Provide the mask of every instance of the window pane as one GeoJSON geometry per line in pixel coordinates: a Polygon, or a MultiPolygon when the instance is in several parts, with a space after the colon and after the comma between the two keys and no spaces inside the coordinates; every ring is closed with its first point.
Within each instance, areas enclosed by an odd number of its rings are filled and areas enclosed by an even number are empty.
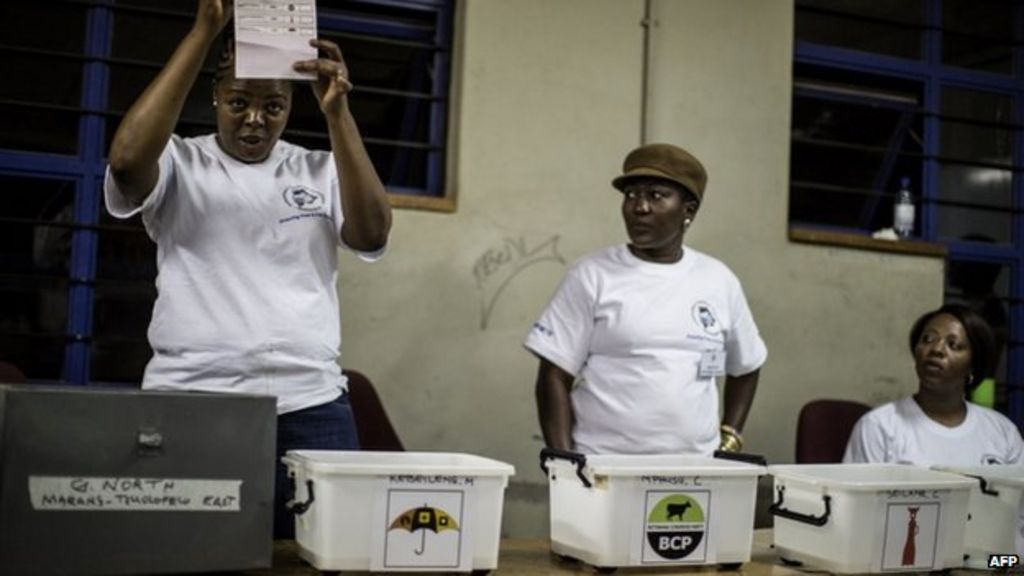
{"type": "Polygon", "coordinates": [[[3,40],[2,44],[61,52],[80,53],[85,43],[86,19],[86,7],[66,2],[41,2],[37,0],[4,0],[0,5],[0,36],[3,40]]]}
{"type": "Polygon", "coordinates": [[[152,284],[156,276],[156,245],[144,231],[138,216],[126,221],[116,220],[104,211],[101,215],[99,235],[96,276],[97,280],[137,281],[146,284],[152,284]]]}
{"type": "MultiPolygon", "coordinates": [[[[3,274],[4,281],[0,286],[0,306],[3,328],[2,332],[9,335],[34,338],[42,336],[63,338],[66,332],[68,287],[66,278],[54,278],[15,276],[3,274]]],[[[59,367],[61,363],[62,357],[56,360],[59,367]]]]}
{"type": "MultiPolygon", "coordinates": [[[[421,189],[427,188],[427,171],[430,152],[422,149],[378,145],[368,144],[367,148],[372,157],[373,162],[379,174],[389,187],[399,187],[421,189]]],[[[443,190],[443,181],[439,187],[443,190]]]]}
{"type": "MultiPolygon", "coordinates": [[[[181,11],[182,16],[159,14],[142,14],[131,12],[115,12],[111,57],[141,62],[136,64],[112,64],[110,68],[110,86],[107,108],[115,114],[110,118],[104,146],[106,151],[124,114],[156,76],[190,28],[195,8],[194,2],[175,3],[174,13],[181,11]]],[[[176,133],[183,136],[206,134],[214,130],[215,118],[212,102],[212,76],[217,50],[216,46],[208,52],[203,71],[197,79],[185,103],[176,133]]],[[[118,4],[165,9],[164,2],[138,0],[121,0],[118,4]]]]}
{"type": "MultiPolygon", "coordinates": [[[[826,100],[828,96],[810,97],[802,97],[798,95],[794,97],[793,115],[793,137],[834,141],[883,148],[889,145],[899,124],[915,116],[912,111],[879,107],[878,103],[867,96],[862,102],[854,103],[836,100],[826,100]]],[[[920,145],[914,147],[919,150],[920,145]]]]}
{"type": "Polygon", "coordinates": [[[13,363],[33,379],[59,379],[62,370],[67,318],[67,284],[71,231],[70,226],[75,187],[72,181],[0,175],[0,296],[0,357],[13,363]]]}
{"type": "MultiPolygon", "coordinates": [[[[429,101],[423,100],[355,92],[350,97],[350,104],[353,115],[357,120],[364,139],[384,139],[429,144],[429,101]]],[[[324,118],[314,98],[306,87],[299,85],[293,96],[293,108],[287,128],[292,131],[308,131],[322,133],[324,139],[313,147],[320,149],[329,149],[324,118]]]]}
{"type": "Polygon", "coordinates": [[[947,163],[940,166],[940,182],[938,197],[944,200],[972,204],[978,207],[988,207],[1000,209],[1010,209],[1012,205],[1012,171],[947,163]]]}
{"type": "Polygon", "coordinates": [[[900,177],[908,176],[915,180],[921,172],[921,121],[902,87],[895,92],[882,89],[877,81],[872,85],[859,85],[855,78],[841,86],[833,80],[828,84],[801,78],[795,88],[792,138],[790,219],[795,222],[873,230],[891,226],[893,197],[900,177]]]}
{"type": "Polygon", "coordinates": [[[1012,171],[944,163],[940,168],[940,180],[937,197],[939,201],[936,212],[938,236],[943,240],[960,238],[970,235],[986,236],[999,243],[1008,244],[1012,242],[1012,213],[1005,211],[1012,207],[1012,171]]]}
{"type": "Polygon", "coordinates": [[[999,243],[1008,245],[1011,241],[1011,218],[1009,214],[991,211],[945,206],[937,213],[937,232],[940,240],[953,240],[971,234],[985,235],[992,238],[999,243]]]}
{"type": "Polygon", "coordinates": [[[92,355],[91,380],[107,382],[141,382],[145,366],[152,354],[146,338],[146,332],[150,319],[156,292],[152,284],[142,284],[128,283],[124,284],[103,282],[96,285],[94,305],[94,328],[91,349],[92,355]]]}
{"type": "Polygon", "coordinates": [[[1010,127],[1013,120],[1012,98],[1007,95],[956,88],[944,87],[942,91],[942,115],[948,119],[942,122],[941,133],[941,154],[946,157],[979,162],[1000,164],[1009,167],[1013,164],[1015,130],[1010,127]],[[948,120],[951,116],[965,121],[948,120]]]}
{"type": "MultiPolygon", "coordinates": [[[[847,190],[794,182],[791,186],[790,203],[790,222],[797,224],[812,224],[852,228],[869,228],[862,223],[862,216],[867,209],[871,212],[868,204],[873,200],[869,190],[847,190]]],[[[887,199],[881,209],[885,211],[885,205],[891,211],[892,199],[887,199]]]]}
{"type": "Polygon", "coordinates": [[[429,8],[428,3],[424,3],[420,9],[409,7],[402,7],[395,3],[383,2],[379,4],[368,2],[354,2],[350,0],[318,0],[317,5],[320,16],[334,16],[341,17],[354,21],[395,24],[403,26],[411,30],[410,34],[420,38],[432,38],[435,18],[435,12],[429,8]]]}
{"type": "MultiPolygon", "coordinates": [[[[161,68],[147,68],[132,66],[113,65],[110,72],[111,78],[111,85],[108,98],[108,109],[116,113],[108,121],[109,128],[106,132],[105,151],[109,149],[113,136],[125,113],[137,99],[157,74],[161,68]]],[[[215,131],[215,115],[212,103],[212,76],[204,73],[199,76],[187,98],[175,133],[184,136],[206,134],[215,131]]]]}
{"type": "Polygon", "coordinates": [[[882,153],[876,152],[854,150],[794,142],[792,147],[793,155],[793,163],[791,169],[791,179],[800,182],[816,182],[839,186],[860,188],[871,191],[880,168],[882,153]]]}
{"type": "Polygon", "coordinates": [[[980,2],[973,0],[943,0],[943,26],[942,61],[947,65],[1006,74],[1012,73],[1013,67],[1012,51],[1014,18],[1012,1],[1008,0],[987,0],[980,2]]]}
{"type": "Polygon", "coordinates": [[[183,17],[176,17],[163,14],[153,15],[122,11],[114,11],[111,51],[112,58],[122,58],[162,65],[170,56],[192,26],[194,10],[183,17]]]}
{"type": "Polygon", "coordinates": [[[0,104],[0,113],[4,118],[4,128],[0,133],[0,147],[12,149],[69,154],[78,150],[78,113],[73,110],[80,106],[82,74],[81,63],[73,59],[35,54],[4,54],[0,61],[0,76],[8,79],[31,78],[31,81],[7,81],[0,84],[0,100],[7,100],[13,103],[0,104]],[[70,111],[41,108],[39,104],[71,107],[70,111]],[[40,74],[38,70],[46,70],[46,74],[40,74]]]}
{"type": "Polygon", "coordinates": [[[155,283],[156,269],[156,245],[146,234],[139,216],[126,220],[115,219],[104,211],[100,217],[96,278],[93,315],[93,340],[91,344],[91,380],[98,382],[113,382],[137,384],[141,381],[144,368],[152,354],[146,336],[156,295],[155,283]]]}
{"type": "Polygon", "coordinates": [[[36,54],[7,54],[0,61],[0,74],[9,79],[0,85],[0,97],[31,103],[39,103],[78,107],[81,100],[81,62],[71,58],[36,54]],[[32,81],[18,81],[14,79],[30,79],[32,81]],[[39,70],[46,70],[46,74],[40,74],[39,70]]]}
{"type": "Polygon", "coordinates": [[[71,224],[75,187],[72,181],[50,180],[0,175],[0,213],[3,224],[0,228],[0,273],[67,276],[70,252],[71,224]]]}
{"type": "Polygon", "coordinates": [[[920,26],[923,21],[923,2],[919,0],[903,0],[899,2],[879,2],[875,0],[849,0],[842,2],[831,0],[799,0],[797,4],[795,26],[797,40],[905,58],[920,59],[922,55],[922,39],[920,26]]]}
{"type": "MultiPolygon", "coordinates": [[[[946,266],[945,301],[949,303],[957,303],[967,305],[984,317],[992,327],[997,343],[996,347],[999,355],[996,362],[996,381],[1005,384],[1007,380],[1007,368],[1010,328],[1012,317],[1010,313],[1012,269],[1009,265],[991,262],[962,259],[951,259],[946,266]]],[[[982,245],[992,244],[993,238],[982,235],[968,235],[960,240],[982,245]]]]}
{"type": "Polygon", "coordinates": [[[61,154],[75,154],[78,148],[79,128],[79,114],[75,112],[39,109],[28,106],[0,104],[0,117],[3,117],[4,128],[0,132],[0,148],[27,151],[61,154]]]}
{"type": "Polygon", "coordinates": [[[950,121],[942,121],[941,126],[941,155],[946,158],[960,160],[996,164],[1011,167],[1013,163],[1013,147],[1014,131],[1003,129],[973,125],[950,121]]]}
{"type": "Polygon", "coordinates": [[[338,43],[350,68],[351,77],[356,86],[366,86],[411,92],[431,93],[431,85],[430,76],[434,49],[408,43],[390,42],[385,39],[373,40],[335,34],[329,31],[323,31],[320,36],[338,43]]]}
{"type": "Polygon", "coordinates": [[[993,92],[981,91],[946,86],[941,89],[941,110],[943,115],[991,123],[1009,124],[1013,123],[1013,101],[1011,95],[993,92]]]}
{"type": "MultiPolygon", "coordinates": [[[[120,6],[127,6],[145,8],[151,8],[166,11],[170,3],[166,0],[114,0],[114,3],[120,6]]],[[[173,5],[173,9],[189,15],[195,14],[198,0],[174,0],[173,5]]]]}
{"type": "MultiPolygon", "coordinates": [[[[51,336],[28,335],[23,333],[7,331],[4,321],[0,321],[0,353],[0,358],[14,365],[25,374],[29,380],[43,380],[60,381],[62,374],[64,352],[66,340],[63,335],[51,336]]],[[[0,297],[7,297],[7,292],[0,287],[0,297]]]]}

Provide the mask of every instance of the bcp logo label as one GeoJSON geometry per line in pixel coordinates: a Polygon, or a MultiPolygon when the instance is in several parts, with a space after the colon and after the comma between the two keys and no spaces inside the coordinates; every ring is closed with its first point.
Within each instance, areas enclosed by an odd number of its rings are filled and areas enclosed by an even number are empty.
{"type": "Polygon", "coordinates": [[[1015,567],[1020,566],[1020,557],[1015,554],[998,555],[994,554],[989,556],[988,568],[1005,569],[1013,568],[1015,567]]]}
{"type": "Polygon", "coordinates": [[[653,491],[647,493],[647,521],[645,527],[645,538],[642,561],[658,563],[675,562],[703,562],[706,556],[708,517],[710,493],[705,491],[671,492],[653,491]]]}

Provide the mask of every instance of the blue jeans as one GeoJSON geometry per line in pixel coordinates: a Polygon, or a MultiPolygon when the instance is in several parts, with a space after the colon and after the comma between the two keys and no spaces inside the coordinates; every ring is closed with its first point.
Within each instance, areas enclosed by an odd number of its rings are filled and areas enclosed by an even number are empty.
{"type": "Polygon", "coordinates": [[[289,450],[304,449],[342,450],[358,450],[359,446],[354,417],[346,393],[335,400],[324,404],[280,415],[277,420],[277,455],[275,485],[274,520],[274,539],[294,539],[294,516],[285,507],[286,502],[294,496],[293,482],[288,477],[286,468],[279,459],[289,450]]]}

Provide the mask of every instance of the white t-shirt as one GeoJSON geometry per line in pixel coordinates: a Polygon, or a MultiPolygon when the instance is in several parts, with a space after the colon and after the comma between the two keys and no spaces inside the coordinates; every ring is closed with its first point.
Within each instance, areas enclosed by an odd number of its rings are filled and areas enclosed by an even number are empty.
{"type": "Polygon", "coordinates": [[[1018,429],[1008,418],[996,411],[967,402],[967,414],[963,422],[955,427],[947,427],[929,418],[912,397],[907,397],[878,407],[863,416],[854,427],[844,457],[844,462],[902,463],[922,466],[943,465],[973,466],[1024,463],[1024,442],[1018,429]]]}
{"type": "MultiPolygon", "coordinates": [[[[108,169],[104,185],[107,208],[114,217],[127,218],[140,212],[148,234],[157,244],[157,298],[147,336],[155,354],[146,369],[142,388],[268,394],[277,396],[279,414],[330,402],[346,388],[338,363],[341,337],[337,290],[337,255],[342,217],[335,164],[330,152],[310,151],[280,140],[266,161],[246,165],[224,153],[212,135],[195,138],[173,136],[159,159],[159,181],[142,206],[136,207],[119,191],[108,169]]],[[[360,255],[370,261],[381,252],[360,255]]]]}
{"type": "Polygon", "coordinates": [[[525,347],[576,377],[571,395],[574,417],[573,439],[576,450],[585,453],[687,453],[710,455],[719,446],[719,397],[714,376],[699,377],[698,366],[706,352],[726,353],[725,372],[736,377],[757,370],[765,361],[767,352],[751,314],[738,279],[719,261],[687,246],[681,261],[671,264],[650,263],[634,256],[624,244],[589,254],[571,266],[554,297],[525,340],[525,347]]]}
{"type": "MultiPolygon", "coordinates": [[[[1018,429],[1009,419],[997,411],[967,402],[967,414],[963,422],[955,427],[947,427],[929,418],[911,396],[876,408],[864,415],[854,427],[844,455],[843,462],[862,463],[899,463],[928,467],[936,465],[967,466],[998,465],[1024,465],[1024,442],[1018,429]]],[[[1024,501],[1022,501],[1017,540],[1018,553],[1024,554],[1024,501]]]]}

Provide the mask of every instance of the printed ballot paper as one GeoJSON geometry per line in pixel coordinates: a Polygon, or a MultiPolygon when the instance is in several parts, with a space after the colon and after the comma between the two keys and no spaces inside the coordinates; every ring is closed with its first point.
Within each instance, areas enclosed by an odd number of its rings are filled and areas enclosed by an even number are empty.
{"type": "Polygon", "coordinates": [[[295,61],[315,59],[318,51],[308,43],[316,37],[317,27],[315,0],[235,0],[234,17],[236,49],[236,78],[313,79],[314,73],[300,73],[293,70],[292,66],[295,61]]]}

